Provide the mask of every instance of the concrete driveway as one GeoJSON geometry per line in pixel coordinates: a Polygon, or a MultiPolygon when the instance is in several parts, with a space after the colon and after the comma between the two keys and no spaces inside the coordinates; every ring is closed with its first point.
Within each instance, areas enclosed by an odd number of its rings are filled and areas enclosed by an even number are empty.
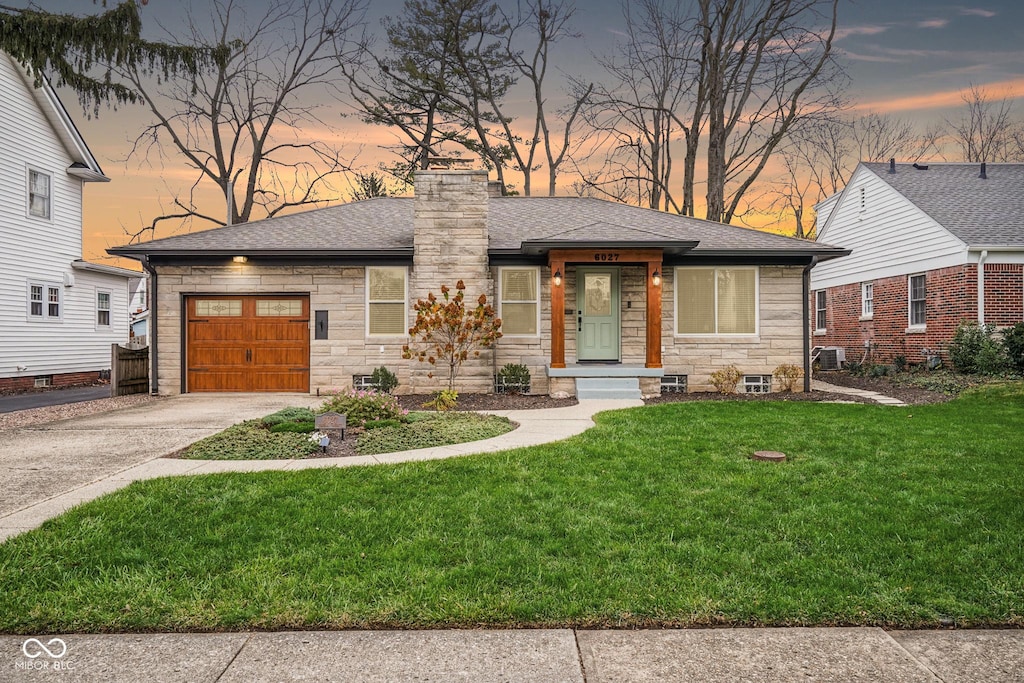
{"type": "Polygon", "coordinates": [[[164,456],[240,421],[262,416],[288,406],[315,406],[324,399],[304,394],[189,394],[181,396],[162,398],[131,408],[8,431],[0,439],[0,479],[5,483],[0,490],[0,518],[142,463],[164,456]]]}

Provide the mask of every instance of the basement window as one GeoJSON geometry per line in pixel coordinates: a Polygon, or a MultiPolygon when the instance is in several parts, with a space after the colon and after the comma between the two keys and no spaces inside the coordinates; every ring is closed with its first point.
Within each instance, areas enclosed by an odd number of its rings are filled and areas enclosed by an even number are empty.
{"type": "Polygon", "coordinates": [[[44,388],[53,386],[53,379],[52,374],[48,376],[36,376],[34,379],[34,388],[44,388]]]}
{"type": "Polygon", "coordinates": [[[743,378],[743,387],[745,393],[770,393],[772,375],[745,375],[743,378]]]}
{"type": "Polygon", "coordinates": [[[688,389],[687,387],[688,375],[666,375],[661,378],[661,394],[680,393],[686,393],[688,389]]]}

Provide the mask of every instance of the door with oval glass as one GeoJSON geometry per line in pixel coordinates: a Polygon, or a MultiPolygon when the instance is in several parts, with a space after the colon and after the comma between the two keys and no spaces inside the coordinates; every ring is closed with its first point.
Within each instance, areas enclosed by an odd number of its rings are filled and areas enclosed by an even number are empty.
{"type": "Polygon", "coordinates": [[[620,361],[620,313],[619,272],[618,268],[602,267],[577,267],[577,361],[620,361]]]}

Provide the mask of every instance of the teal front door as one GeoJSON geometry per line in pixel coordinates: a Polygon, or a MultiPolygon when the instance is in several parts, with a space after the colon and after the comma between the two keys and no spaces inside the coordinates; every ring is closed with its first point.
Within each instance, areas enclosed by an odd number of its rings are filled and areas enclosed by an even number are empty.
{"type": "Polygon", "coordinates": [[[617,268],[589,268],[577,267],[577,361],[620,361],[620,337],[619,272],[617,268]]]}

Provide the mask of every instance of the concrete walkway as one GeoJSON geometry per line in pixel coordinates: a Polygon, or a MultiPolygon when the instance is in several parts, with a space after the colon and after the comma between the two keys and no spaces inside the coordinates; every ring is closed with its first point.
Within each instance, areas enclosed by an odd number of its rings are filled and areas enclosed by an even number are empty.
{"type": "Polygon", "coordinates": [[[341,467],[439,459],[541,444],[561,440],[580,433],[593,426],[592,416],[599,411],[643,405],[639,400],[584,400],[573,406],[546,410],[490,411],[519,423],[517,430],[490,439],[455,445],[368,456],[254,461],[205,461],[162,458],[192,443],[240,421],[265,415],[287,406],[320,404],[322,399],[306,395],[270,394],[248,395],[187,394],[132,408],[6,432],[0,442],[0,467],[5,485],[0,490],[0,542],[35,527],[75,506],[124,487],[134,481],[177,475],[341,467]]]}
{"type": "Polygon", "coordinates": [[[908,405],[900,400],[877,392],[835,385],[815,379],[812,382],[812,390],[833,393],[837,393],[866,398],[880,404],[884,405],[905,407],[908,405]]]}
{"type": "Polygon", "coordinates": [[[877,681],[971,683],[1024,681],[1024,631],[886,631],[876,628],[789,628],[769,629],[599,630],[467,630],[169,634],[41,635],[31,642],[28,636],[0,636],[0,681],[67,680],[81,682],[153,681],[160,683],[257,683],[265,681],[357,681],[369,683],[399,681],[463,681],[477,683],[523,681],[579,683],[669,681],[729,682],[740,681],[877,681]]]}

